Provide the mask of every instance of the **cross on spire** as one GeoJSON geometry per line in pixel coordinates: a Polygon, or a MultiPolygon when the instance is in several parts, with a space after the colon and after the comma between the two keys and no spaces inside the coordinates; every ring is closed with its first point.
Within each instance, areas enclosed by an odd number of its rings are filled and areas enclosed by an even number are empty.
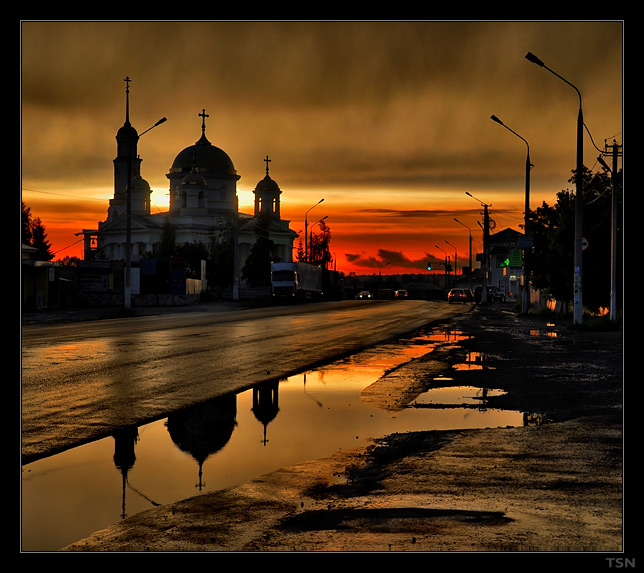
{"type": "Polygon", "coordinates": [[[268,178],[269,174],[269,165],[268,165],[271,160],[270,160],[268,155],[267,154],[264,160],[263,160],[266,164],[266,175],[268,178]]]}
{"type": "Polygon", "coordinates": [[[123,81],[127,82],[126,83],[126,124],[129,124],[129,84],[131,80],[128,75],[123,81]]]}
{"type": "Polygon", "coordinates": [[[208,113],[207,115],[204,108],[202,111],[202,113],[199,113],[198,116],[202,117],[202,134],[205,135],[205,118],[209,117],[208,113]]]}

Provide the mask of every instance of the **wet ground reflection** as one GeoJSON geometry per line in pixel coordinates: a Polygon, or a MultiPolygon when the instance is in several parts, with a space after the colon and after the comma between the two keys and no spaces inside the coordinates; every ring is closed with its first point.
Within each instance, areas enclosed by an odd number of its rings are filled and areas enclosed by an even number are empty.
{"type": "MultiPolygon", "coordinates": [[[[241,393],[217,398],[174,414],[164,420],[139,427],[123,428],[116,435],[24,466],[22,484],[22,551],[53,551],[121,519],[160,504],[165,504],[201,493],[230,487],[276,469],[306,460],[329,456],[335,451],[362,445],[369,439],[396,432],[442,429],[515,426],[527,423],[523,413],[487,409],[486,399],[497,390],[472,387],[451,387],[449,378],[434,378],[431,389],[420,395],[404,409],[392,412],[364,403],[360,397],[363,390],[393,368],[430,352],[436,344],[454,343],[467,338],[462,332],[434,329],[402,340],[365,351],[321,368],[294,376],[280,382],[266,383],[241,393]]],[[[472,366],[484,365],[484,356],[470,356],[467,361],[472,366]]]]}

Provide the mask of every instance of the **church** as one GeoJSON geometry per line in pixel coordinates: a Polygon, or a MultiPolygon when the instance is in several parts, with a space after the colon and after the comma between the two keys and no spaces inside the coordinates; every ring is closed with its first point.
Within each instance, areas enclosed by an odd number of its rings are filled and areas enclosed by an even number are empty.
{"type": "Polygon", "coordinates": [[[235,287],[239,284],[242,269],[259,235],[266,237],[272,242],[271,258],[275,261],[292,262],[293,243],[297,235],[280,215],[280,187],[269,175],[269,160],[266,156],[266,176],[258,182],[254,190],[254,214],[241,213],[238,208],[237,181],[241,178],[227,153],[209,141],[206,134],[206,120],[209,116],[204,108],[196,117],[201,118],[201,134],[195,143],[186,147],[177,154],[166,176],[169,181],[169,211],[162,213],[151,213],[151,187],[141,174],[141,160],[136,147],[140,136],[129,120],[129,79],[127,77],[125,122],[116,134],[117,152],[114,162],[114,196],[109,202],[106,220],[98,222],[97,229],[84,229],[79,235],[84,235],[84,263],[95,262],[95,268],[102,262],[128,261],[134,277],[132,294],[137,294],[138,274],[155,255],[167,229],[171,228],[176,246],[200,243],[208,248],[227,239],[234,247],[234,275],[235,287]]]}

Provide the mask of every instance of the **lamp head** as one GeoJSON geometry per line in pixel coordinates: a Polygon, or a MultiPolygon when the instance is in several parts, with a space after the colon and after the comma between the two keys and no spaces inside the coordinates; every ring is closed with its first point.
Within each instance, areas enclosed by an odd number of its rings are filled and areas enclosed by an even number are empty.
{"type": "Polygon", "coordinates": [[[525,57],[527,59],[531,62],[536,64],[542,67],[544,67],[544,63],[536,56],[530,52],[528,52],[525,57]]]}
{"type": "Polygon", "coordinates": [[[494,121],[502,125],[503,125],[503,123],[499,118],[492,114],[491,119],[494,121]]]}

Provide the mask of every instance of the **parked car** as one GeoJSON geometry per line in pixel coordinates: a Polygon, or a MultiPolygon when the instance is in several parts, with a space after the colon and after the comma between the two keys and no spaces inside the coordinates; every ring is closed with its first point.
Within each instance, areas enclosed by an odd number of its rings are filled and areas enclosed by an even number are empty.
{"type": "MultiPolygon", "coordinates": [[[[487,289],[487,302],[505,302],[505,294],[496,287],[489,286],[487,289]]],[[[477,286],[474,291],[474,301],[478,303],[481,302],[482,286],[477,286]]]]}
{"type": "Polygon", "coordinates": [[[464,303],[468,302],[468,298],[467,296],[466,289],[458,288],[454,288],[449,291],[448,296],[448,301],[451,305],[451,303],[459,302],[464,303]]]}
{"type": "Polygon", "coordinates": [[[356,294],[355,300],[368,299],[372,299],[374,298],[372,294],[368,291],[360,291],[357,296],[356,294]]]}
{"type": "Polygon", "coordinates": [[[408,298],[408,293],[407,291],[403,289],[400,289],[395,291],[395,299],[403,299],[408,298]]]}
{"type": "Polygon", "coordinates": [[[501,302],[505,302],[505,294],[496,287],[488,287],[488,302],[492,301],[501,302]]]}

